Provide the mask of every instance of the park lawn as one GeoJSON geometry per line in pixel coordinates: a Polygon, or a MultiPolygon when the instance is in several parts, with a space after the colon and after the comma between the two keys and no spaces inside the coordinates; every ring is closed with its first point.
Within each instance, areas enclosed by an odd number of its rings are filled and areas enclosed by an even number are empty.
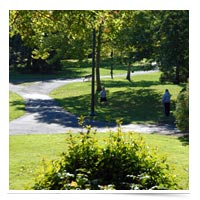
{"type": "MultiPolygon", "coordinates": [[[[107,92],[108,103],[104,105],[99,103],[99,93],[96,94],[95,112],[96,114],[95,119],[100,121],[115,122],[117,118],[123,118],[124,124],[137,123],[156,123],[163,120],[163,107],[161,103],[161,99],[164,92],[167,87],[172,95],[171,108],[171,117],[167,120],[174,121],[173,113],[175,109],[175,105],[177,96],[182,89],[183,85],[166,84],[162,84],[159,82],[160,72],[156,72],[154,73],[139,75],[132,76],[132,82],[127,81],[124,77],[120,77],[112,79],[108,78],[102,79],[102,83],[105,87],[107,92]]],[[[53,90],[50,94],[51,97],[57,100],[64,109],[78,116],[82,115],[89,117],[90,112],[91,98],[91,82],[80,82],[78,83],[72,83],[53,90]]]]}
{"type": "MultiPolygon", "coordinates": [[[[33,185],[34,183],[34,179],[37,175],[37,171],[42,165],[42,160],[50,160],[58,158],[60,154],[66,150],[66,141],[69,137],[69,134],[43,134],[39,135],[16,135],[10,136],[10,150],[9,157],[10,155],[9,178],[9,190],[24,190],[33,185]]],[[[189,189],[189,175],[188,171],[189,163],[189,147],[188,143],[175,136],[168,136],[153,134],[141,134],[145,140],[147,144],[153,147],[158,147],[158,154],[166,155],[168,163],[174,168],[173,173],[177,175],[178,184],[180,189],[187,190],[189,189]]],[[[109,133],[97,133],[95,137],[103,144],[104,138],[109,137],[109,133]]]]}
{"type": "Polygon", "coordinates": [[[142,135],[148,144],[154,145],[158,147],[159,153],[166,156],[169,162],[170,164],[171,162],[171,167],[174,167],[174,171],[177,176],[177,181],[178,179],[179,186],[185,190],[189,190],[189,141],[188,137],[184,137],[166,136],[160,136],[156,134],[150,134],[152,135],[146,134],[142,135]]]}
{"type": "MultiPolygon", "coordinates": [[[[57,71],[45,73],[24,73],[18,72],[11,70],[9,72],[9,76],[10,82],[31,83],[38,80],[55,79],[64,79],[81,78],[92,73],[92,63],[91,59],[87,59],[81,62],[77,60],[63,60],[62,63],[63,66],[61,71],[57,71]]],[[[108,62],[104,62],[101,66],[100,72],[102,76],[110,76],[110,65],[112,65],[108,62]]],[[[114,67],[113,74],[116,75],[121,74],[125,74],[127,70],[127,66],[123,65],[115,64],[115,69],[114,67]]]]}
{"type": "Polygon", "coordinates": [[[22,116],[23,114],[24,116],[25,110],[25,103],[22,97],[15,93],[10,91],[9,94],[9,121],[11,121],[22,116]]]}

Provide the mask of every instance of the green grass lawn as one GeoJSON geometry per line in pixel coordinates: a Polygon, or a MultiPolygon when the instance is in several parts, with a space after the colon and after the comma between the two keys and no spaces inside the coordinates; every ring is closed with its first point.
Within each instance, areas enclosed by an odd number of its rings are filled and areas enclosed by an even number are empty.
{"type": "MultiPolygon", "coordinates": [[[[167,87],[172,95],[172,115],[169,119],[174,120],[173,115],[177,95],[182,88],[182,85],[164,84],[160,84],[159,79],[160,73],[152,73],[154,74],[132,76],[132,82],[128,82],[125,78],[101,79],[108,93],[108,105],[99,105],[97,97],[95,111],[97,115],[96,119],[104,121],[115,121],[116,118],[123,118],[123,124],[132,123],[155,123],[162,119],[163,114],[161,100],[162,94],[167,87]]],[[[9,152],[10,160],[10,190],[22,190],[29,186],[33,185],[37,173],[37,169],[42,165],[42,159],[49,160],[58,158],[60,153],[64,152],[66,148],[65,139],[69,139],[67,134],[58,134],[42,135],[22,135],[10,136],[10,143],[9,152]]],[[[189,186],[188,179],[189,145],[182,140],[176,137],[143,134],[146,141],[150,145],[159,147],[158,154],[166,154],[169,164],[174,166],[174,172],[177,176],[180,188],[187,190],[189,186]]],[[[79,116],[81,115],[88,116],[90,111],[91,86],[90,82],[80,82],[66,85],[55,90],[51,94],[65,109],[79,116]]],[[[65,70],[65,74],[46,75],[45,78],[71,78],[80,77],[90,73],[91,68],[90,64],[84,63],[84,69],[77,65],[76,69],[72,66],[65,70]]],[[[23,99],[10,91],[10,121],[24,114],[24,103],[23,99]]],[[[11,80],[19,80],[23,78],[31,82],[35,78],[44,78],[44,75],[26,75],[18,74],[19,76],[13,76],[11,80]]],[[[101,75],[109,75],[110,71],[109,66],[102,68],[101,75]]],[[[96,136],[101,139],[105,138],[108,133],[98,133],[96,136]]],[[[125,73],[125,71],[119,67],[115,72],[120,74],[125,73]]]]}
{"type": "Polygon", "coordinates": [[[25,104],[23,98],[21,97],[17,94],[10,91],[9,94],[9,121],[11,121],[23,115],[24,115],[25,111],[25,104]]]}
{"type": "MultiPolygon", "coordinates": [[[[76,78],[80,78],[92,73],[92,63],[91,59],[87,59],[79,63],[77,60],[63,60],[62,63],[63,66],[61,71],[52,72],[46,73],[26,73],[18,72],[11,70],[10,69],[9,76],[10,82],[15,82],[19,81],[23,83],[24,82],[31,82],[39,80],[52,79],[60,79],[67,78],[65,79],[76,78]]],[[[108,62],[103,62],[102,60],[100,72],[102,76],[110,75],[110,63],[108,62]]],[[[126,72],[127,68],[127,66],[123,65],[115,64],[113,71],[114,75],[127,73],[126,72]]]]}
{"type": "MultiPolygon", "coordinates": [[[[34,178],[36,177],[38,168],[42,165],[42,160],[50,160],[58,158],[61,153],[65,151],[67,145],[65,140],[69,139],[69,134],[52,134],[50,135],[22,135],[10,136],[10,169],[9,186],[10,190],[24,190],[28,186],[32,186],[34,183],[34,178]]],[[[189,146],[187,142],[185,142],[179,138],[172,136],[168,136],[149,134],[142,134],[146,142],[153,147],[158,147],[158,154],[163,154],[167,156],[167,160],[170,165],[174,167],[173,173],[177,175],[178,183],[180,188],[185,190],[189,189],[188,173],[189,151],[189,146]]],[[[110,134],[106,133],[97,133],[96,137],[101,141],[110,134]]]]}
{"type": "MultiPolygon", "coordinates": [[[[72,59],[72,60],[61,60],[62,68],[60,71],[54,71],[46,73],[29,73],[27,72],[10,70],[9,72],[9,76],[10,82],[19,82],[17,81],[28,83],[26,82],[31,82],[31,83],[38,80],[53,79],[59,79],[68,78],[66,79],[75,78],[80,78],[92,73],[92,59],[86,59],[81,62],[77,60],[72,59]]],[[[112,62],[108,59],[102,59],[101,61],[101,65],[100,72],[101,76],[110,76],[110,70],[112,62]]],[[[127,66],[126,64],[122,64],[118,62],[115,62],[113,66],[113,75],[126,74],[127,72],[127,66]]],[[[144,65],[141,65],[141,64],[137,62],[132,64],[132,70],[136,71],[141,70],[147,70],[144,65]]]]}
{"type": "MultiPolygon", "coordinates": [[[[183,85],[166,84],[162,84],[159,82],[160,72],[155,72],[155,73],[140,75],[132,76],[132,82],[127,81],[125,77],[110,79],[102,79],[102,85],[106,86],[108,100],[108,104],[102,106],[99,102],[99,94],[96,94],[96,105],[95,109],[96,115],[96,120],[105,121],[110,121],[115,122],[116,118],[123,118],[124,124],[135,123],[156,123],[163,120],[163,107],[161,103],[161,99],[164,92],[167,87],[172,95],[171,108],[172,114],[169,121],[174,121],[173,112],[175,109],[175,104],[178,93],[182,89],[183,85]]],[[[63,107],[68,111],[78,116],[83,115],[88,117],[90,112],[91,86],[91,82],[80,82],[66,85],[56,89],[50,93],[50,96],[56,99],[60,104],[63,107]]]]}

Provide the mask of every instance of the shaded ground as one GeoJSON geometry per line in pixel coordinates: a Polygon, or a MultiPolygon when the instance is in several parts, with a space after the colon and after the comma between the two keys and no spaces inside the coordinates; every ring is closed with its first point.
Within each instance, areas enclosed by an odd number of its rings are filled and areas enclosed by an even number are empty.
{"type": "MultiPolygon", "coordinates": [[[[82,77],[77,79],[69,79],[43,80],[34,82],[31,84],[16,84],[10,83],[10,90],[22,96],[25,100],[26,114],[18,119],[11,121],[9,127],[9,131],[10,135],[17,134],[27,134],[64,133],[68,131],[76,132],[82,130],[78,123],[77,117],[66,111],[58,105],[55,100],[48,96],[49,92],[56,88],[69,83],[76,82],[81,82],[83,81],[82,77]]],[[[133,130],[137,132],[146,133],[159,133],[172,135],[173,134],[180,134],[178,130],[174,126],[170,125],[150,125],[128,124],[121,127],[125,131],[133,130]]],[[[100,132],[104,132],[110,130],[116,130],[115,124],[102,122],[98,122],[91,120],[85,123],[91,124],[93,128],[98,130],[100,132]]],[[[135,72],[135,74],[148,73],[152,73],[150,72],[135,72]]]]}

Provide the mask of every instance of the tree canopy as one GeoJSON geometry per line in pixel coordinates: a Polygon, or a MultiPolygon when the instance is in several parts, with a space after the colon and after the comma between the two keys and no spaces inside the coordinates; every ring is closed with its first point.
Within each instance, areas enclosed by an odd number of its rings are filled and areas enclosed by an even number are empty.
{"type": "Polygon", "coordinates": [[[163,73],[162,80],[167,81],[172,81],[176,83],[187,81],[189,70],[189,11],[185,10],[162,11],[140,10],[85,10],[10,10],[9,24],[10,36],[10,64],[13,64],[15,68],[20,64],[32,70],[37,68],[39,72],[42,68],[59,70],[59,65],[61,59],[77,59],[82,60],[92,53],[92,29],[96,30],[96,65],[97,83],[100,76],[99,70],[102,55],[109,56],[114,51],[116,56],[127,57],[130,63],[144,59],[148,59],[160,63],[160,69],[163,73]]]}

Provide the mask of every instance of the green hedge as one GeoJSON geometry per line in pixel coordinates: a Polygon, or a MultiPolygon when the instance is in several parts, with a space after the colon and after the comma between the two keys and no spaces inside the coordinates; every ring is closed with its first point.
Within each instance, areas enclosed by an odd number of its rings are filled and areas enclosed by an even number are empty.
{"type": "Polygon", "coordinates": [[[177,127],[182,131],[187,132],[189,131],[189,86],[187,83],[186,88],[185,88],[180,92],[177,98],[176,108],[175,112],[176,122],[177,127]]]}

